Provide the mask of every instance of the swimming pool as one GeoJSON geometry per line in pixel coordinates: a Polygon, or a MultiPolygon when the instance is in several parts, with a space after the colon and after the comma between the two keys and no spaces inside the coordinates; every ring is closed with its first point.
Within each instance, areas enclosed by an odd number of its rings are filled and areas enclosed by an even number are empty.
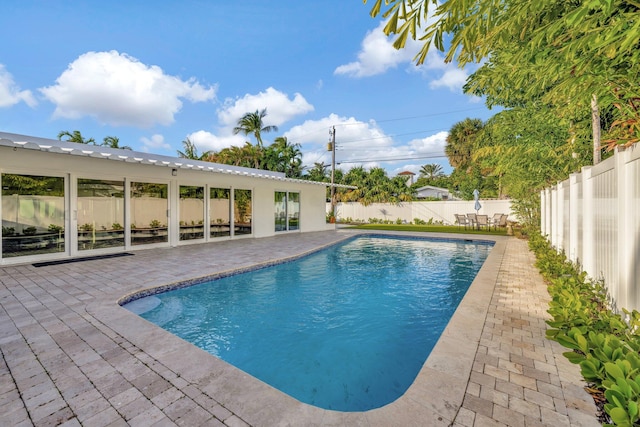
{"type": "Polygon", "coordinates": [[[136,300],[124,306],[150,321],[200,347],[299,400],[322,408],[344,411],[363,411],[382,406],[398,398],[410,386],[490,250],[492,243],[371,236],[357,238],[292,262],[225,278],[136,300]]]}

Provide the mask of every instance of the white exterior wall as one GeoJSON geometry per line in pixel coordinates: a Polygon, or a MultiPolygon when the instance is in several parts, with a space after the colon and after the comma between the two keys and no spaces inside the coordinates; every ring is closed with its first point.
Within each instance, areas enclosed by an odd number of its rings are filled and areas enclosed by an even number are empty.
{"type": "Polygon", "coordinates": [[[542,231],[557,250],[564,250],[569,260],[578,264],[592,279],[603,280],[616,308],[640,309],[640,284],[636,281],[640,274],[640,149],[632,147],[624,151],[616,151],[615,155],[595,166],[583,168],[581,172],[573,175],[567,180],[542,192],[542,231]]]}
{"type": "MultiPolygon", "coordinates": [[[[187,169],[177,169],[177,176],[172,176],[172,168],[152,165],[67,154],[51,153],[37,150],[0,146],[0,173],[61,177],[65,177],[65,218],[64,222],[66,249],[65,253],[55,253],[38,256],[0,258],[0,264],[6,264],[36,260],[55,259],[78,255],[91,255],[91,251],[77,251],[77,231],[83,217],[77,213],[77,178],[98,179],[125,182],[125,195],[130,194],[130,182],[144,182],[168,184],[168,201],[166,222],[169,226],[169,242],[165,246],[199,243],[211,240],[208,236],[203,240],[179,241],[179,185],[205,186],[205,205],[208,206],[208,188],[215,187],[252,190],[252,220],[253,234],[236,238],[272,236],[276,234],[274,227],[274,191],[296,192],[300,194],[300,230],[295,232],[325,231],[336,227],[326,223],[325,203],[326,187],[322,185],[255,177],[187,169]]],[[[125,225],[130,223],[130,211],[125,207],[125,225]]],[[[101,252],[119,252],[122,248],[95,250],[101,252]]],[[[7,203],[12,203],[1,196],[0,210],[7,203]]],[[[123,250],[140,249],[144,246],[127,247],[123,250]]],[[[129,227],[125,226],[126,240],[130,234],[129,227]]]]}
{"type": "MultiPolygon", "coordinates": [[[[477,213],[474,209],[474,201],[419,201],[415,202],[404,202],[398,205],[377,203],[366,206],[359,203],[338,203],[336,208],[339,221],[349,218],[355,221],[367,222],[371,218],[391,220],[395,222],[398,218],[408,223],[417,218],[427,222],[431,219],[435,221],[441,221],[445,224],[455,224],[455,214],[477,213]]],[[[482,207],[478,213],[492,217],[495,213],[508,214],[510,220],[517,220],[511,209],[511,201],[507,200],[480,200],[482,207]]],[[[330,211],[330,204],[326,204],[326,211],[330,211]]]]}

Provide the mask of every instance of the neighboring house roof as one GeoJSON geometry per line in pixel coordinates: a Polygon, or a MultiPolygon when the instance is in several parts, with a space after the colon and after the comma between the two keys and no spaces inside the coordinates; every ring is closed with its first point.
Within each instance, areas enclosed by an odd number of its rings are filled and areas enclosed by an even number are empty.
{"type": "MultiPolygon", "coordinates": [[[[443,195],[447,194],[447,199],[454,200],[459,200],[455,196],[454,197],[449,189],[427,185],[416,189],[416,192],[419,198],[421,195],[421,193],[425,193],[430,192],[439,194],[443,195]]],[[[429,196],[425,196],[423,197],[427,197],[429,196]]]]}
{"type": "Polygon", "coordinates": [[[429,185],[418,188],[416,191],[427,190],[441,191],[442,192],[450,193],[450,190],[449,190],[445,188],[437,187],[429,185]]]}
{"type": "MultiPolygon", "coordinates": [[[[310,181],[301,179],[287,178],[284,173],[229,165],[189,159],[154,154],[122,149],[116,149],[98,145],[82,144],[10,133],[0,132],[0,146],[19,148],[63,154],[97,158],[108,160],[159,166],[168,168],[197,170],[207,172],[248,176],[261,179],[269,179],[282,181],[331,186],[330,183],[310,181]]],[[[357,187],[339,184],[334,184],[335,187],[348,188],[357,188],[357,187]]]]}

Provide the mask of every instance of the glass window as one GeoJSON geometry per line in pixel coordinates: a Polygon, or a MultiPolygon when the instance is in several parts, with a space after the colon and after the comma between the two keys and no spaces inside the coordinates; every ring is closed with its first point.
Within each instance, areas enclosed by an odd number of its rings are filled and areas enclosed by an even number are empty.
{"type": "Polygon", "coordinates": [[[299,230],[300,199],[299,193],[290,192],[288,195],[287,211],[288,219],[288,230],[299,230]]]}
{"type": "Polygon", "coordinates": [[[64,224],[65,210],[64,178],[58,177],[6,174],[2,174],[2,257],[10,257],[61,252],[65,252],[64,224]]]}
{"type": "Polygon", "coordinates": [[[142,183],[132,182],[131,185],[131,213],[130,211],[131,244],[135,245],[168,242],[167,212],[168,206],[168,184],[142,183]]]}
{"type": "Polygon", "coordinates": [[[220,188],[210,188],[210,237],[217,237],[230,236],[230,189],[220,188]]]}
{"type": "Polygon", "coordinates": [[[234,192],[234,235],[252,234],[252,194],[251,190],[235,189],[234,192]]]}
{"type": "Polygon", "coordinates": [[[113,247],[124,247],[124,182],[87,179],[78,179],[77,217],[78,231],[78,250],[86,250],[113,247]]]}
{"type": "Polygon", "coordinates": [[[275,201],[274,205],[275,211],[275,232],[282,231],[299,230],[299,225],[300,198],[299,193],[289,192],[275,192],[275,201]]]}
{"type": "Polygon", "coordinates": [[[276,191],[275,194],[274,206],[275,224],[275,231],[285,231],[287,228],[287,192],[280,192],[276,191]]]}
{"type": "Polygon", "coordinates": [[[180,186],[180,198],[179,202],[180,222],[180,240],[192,240],[204,238],[204,187],[194,186],[180,186]]]}

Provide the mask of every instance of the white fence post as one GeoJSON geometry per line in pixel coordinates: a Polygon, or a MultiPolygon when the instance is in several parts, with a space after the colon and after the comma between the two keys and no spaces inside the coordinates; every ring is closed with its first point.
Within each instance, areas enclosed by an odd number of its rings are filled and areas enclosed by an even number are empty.
{"type": "Polygon", "coordinates": [[[540,204],[541,208],[540,217],[540,227],[542,236],[547,235],[547,205],[548,207],[547,198],[547,189],[545,189],[540,192],[540,204]]]}
{"type": "Polygon", "coordinates": [[[551,188],[545,189],[546,209],[545,217],[546,217],[545,231],[545,235],[549,238],[552,232],[552,209],[553,205],[552,198],[553,194],[551,188]]]}
{"type": "Polygon", "coordinates": [[[567,256],[571,261],[576,262],[578,261],[578,231],[580,227],[579,220],[579,211],[578,207],[579,203],[579,197],[580,176],[574,173],[570,175],[569,182],[569,223],[564,225],[569,227],[569,238],[567,256]]]}
{"type": "Polygon", "coordinates": [[[554,220],[555,224],[554,231],[554,245],[558,251],[565,251],[565,242],[563,241],[564,223],[564,214],[565,210],[564,201],[564,190],[563,183],[559,182],[555,187],[555,211],[554,220]]]}
{"type": "Polygon", "coordinates": [[[617,302],[619,307],[628,307],[630,303],[630,298],[632,293],[632,289],[635,285],[633,277],[630,277],[630,270],[629,260],[633,258],[627,255],[632,253],[633,249],[633,237],[629,235],[630,226],[628,205],[633,198],[630,179],[632,175],[627,172],[631,168],[628,162],[630,152],[625,152],[624,149],[616,149],[615,158],[616,158],[617,184],[618,191],[617,204],[617,254],[618,274],[617,280],[619,289],[617,302]]]}
{"type": "Polygon", "coordinates": [[[583,200],[582,205],[583,209],[582,236],[583,245],[582,252],[582,269],[589,274],[592,278],[596,278],[595,267],[595,237],[594,226],[595,222],[594,211],[594,189],[592,175],[592,166],[582,167],[583,185],[583,200]]]}
{"type": "Polygon", "coordinates": [[[625,308],[631,310],[640,309],[640,217],[640,152],[635,146],[625,149],[617,149],[613,156],[594,166],[583,167],[580,173],[570,175],[569,179],[544,190],[541,194],[541,231],[547,234],[547,238],[558,251],[564,250],[569,260],[576,262],[594,280],[602,279],[612,300],[614,310],[625,308]]]}
{"type": "Polygon", "coordinates": [[[626,245],[622,257],[626,259],[625,275],[628,285],[629,309],[636,309],[640,308],[640,270],[640,156],[640,150],[635,146],[627,149],[626,178],[625,176],[627,187],[625,194],[627,199],[625,213],[626,215],[623,227],[625,234],[626,245]]]}

